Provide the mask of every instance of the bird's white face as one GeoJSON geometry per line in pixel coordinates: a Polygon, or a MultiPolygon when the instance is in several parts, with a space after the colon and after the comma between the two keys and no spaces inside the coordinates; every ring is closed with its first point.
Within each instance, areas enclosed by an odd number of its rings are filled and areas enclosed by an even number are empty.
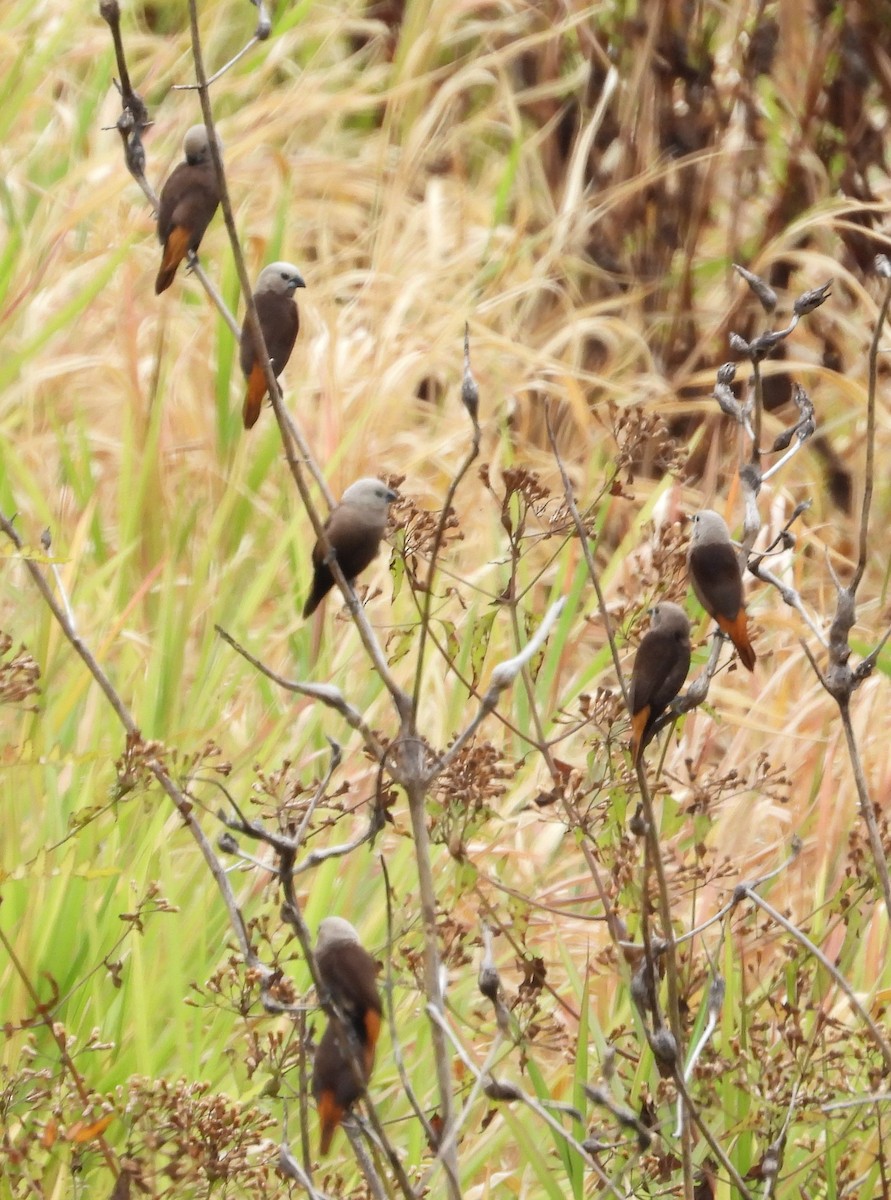
{"type": "Polygon", "coordinates": [[[292,264],[282,261],[267,265],[260,273],[255,290],[257,292],[271,292],[284,295],[292,294],[299,287],[306,287],[305,283],[297,268],[292,264]]]}
{"type": "Polygon", "coordinates": [[[350,485],[343,494],[341,503],[354,507],[371,516],[378,516],[385,522],[390,504],[397,498],[397,494],[385,485],[382,481],[372,478],[363,478],[350,485]]]}

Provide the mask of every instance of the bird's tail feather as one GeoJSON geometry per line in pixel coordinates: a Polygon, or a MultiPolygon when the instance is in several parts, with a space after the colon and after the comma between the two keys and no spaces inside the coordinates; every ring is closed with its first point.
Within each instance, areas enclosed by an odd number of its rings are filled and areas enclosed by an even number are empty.
{"type": "Polygon", "coordinates": [[[156,294],[160,294],[168,288],[172,283],[179,265],[186,254],[190,238],[190,231],[184,227],[176,226],[171,231],[164,246],[164,251],[160,268],[156,279],[155,288],[156,294]]]}

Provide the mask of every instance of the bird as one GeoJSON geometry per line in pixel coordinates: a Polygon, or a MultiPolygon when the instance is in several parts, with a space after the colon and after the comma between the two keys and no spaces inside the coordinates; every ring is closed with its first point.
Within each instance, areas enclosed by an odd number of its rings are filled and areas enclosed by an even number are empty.
{"type": "Polygon", "coordinates": [[[211,157],[209,136],[205,125],[194,125],[186,132],[183,145],[185,160],[176,166],[162,188],[158,211],[158,236],[163,248],[162,260],[155,284],[156,295],[170,287],[180,263],[189,251],[196,252],[220,201],[218,181],[211,157]]]}
{"type": "Polygon", "coordinates": [[[315,958],[320,980],[347,1027],[349,1034],[335,1020],[330,1020],[318,1045],[314,1061],[312,1086],[320,1121],[320,1155],[327,1155],[335,1131],[352,1104],[364,1093],[374,1065],[375,1051],[381,1027],[382,1003],[376,980],[378,964],[360,943],[357,931],[348,921],[339,917],[327,917],[320,923],[315,951],[315,958]]]}
{"type": "MultiPolygon", "coordinates": [[[[362,478],[350,485],[328,517],[324,526],[327,539],[335,553],[339,567],[346,579],[351,583],[376,557],[386,527],[389,506],[397,497],[397,493],[377,478],[362,478]]],[[[320,539],[313,548],[312,557],[314,572],[311,590],[303,609],[304,619],[312,614],[333,586],[334,578],[325,560],[326,552],[320,539]]]]}
{"type": "MultiPolygon", "coordinates": [[[[276,378],[281,374],[289,360],[299,329],[298,309],[293,297],[296,288],[305,288],[305,282],[296,267],[287,262],[280,261],[266,265],[259,275],[253,296],[266,347],[276,378]]],[[[257,357],[252,334],[246,317],[242,327],[240,342],[240,365],[248,385],[243,407],[243,421],[245,429],[250,429],[259,417],[262,401],[268,390],[263,364],[257,357]]]]}
{"type": "Polygon", "coordinates": [[[746,610],[743,600],[742,574],[738,557],[731,542],[728,528],[723,518],[713,510],[705,509],[693,515],[693,530],[688,555],[688,574],[695,594],[708,614],[715,619],[720,629],[730,637],[743,664],[749,671],[753,671],[757,659],[749,638],[746,610]]]}
{"type": "Polygon", "coordinates": [[[640,761],[643,751],[653,737],[658,719],[678,694],[686,679],[691,660],[690,622],[684,609],[672,602],[662,601],[650,609],[651,627],[642,639],[635,658],[629,690],[629,704],[632,720],[631,750],[635,765],[640,761]]]}

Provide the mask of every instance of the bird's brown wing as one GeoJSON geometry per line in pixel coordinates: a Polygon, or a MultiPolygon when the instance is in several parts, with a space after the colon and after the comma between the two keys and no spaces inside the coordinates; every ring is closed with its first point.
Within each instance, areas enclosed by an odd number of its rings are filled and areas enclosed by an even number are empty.
{"type": "Polygon", "coordinates": [[[635,659],[629,691],[629,701],[632,719],[632,741],[636,758],[650,740],[655,723],[678,694],[687,676],[691,659],[689,636],[652,628],[643,638],[635,659]]]}
{"type": "Polygon", "coordinates": [[[215,212],[219,202],[219,192],[212,168],[181,163],[174,170],[165,184],[159,201],[158,222],[158,237],[164,248],[161,265],[156,281],[155,290],[158,295],[170,286],[180,263],[188,251],[197,251],[207,227],[215,212]]]}
{"type": "MultiPolygon", "coordinates": [[[[364,1091],[364,1087],[357,1077],[356,1069],[346,1056],[341,1043],[342,1037],[333,1023],[329,1022],[316,1050],[313,1069],[312,1090],[317,1103],[321,1130],[320,1139],[320,1153],[324,1155],[328,1153],[334,1133],[348,1110],[364,1091]]],[[[367,1064],[363,1075],[366,1083],[371,1073],[367,1064]]]]}
{"type": "MultiPolygon", "coordinates": [[[[267,292],[255,294],[254,299],[266,346],[276,377],[280,374],[290,358],[299,328],[298,308],[291,297],[267,292]]],[[[267,391],[266,378],[256,359],[254,343],[246,319],[240,336],[240,366],[249,383],[243,408],[243,421],[246,428],[251,428],[259,417],[262,401],[267,391]]]]}
{"type": "Polygon", "coordinates": [[[158,222],[158,236],[162,244],[166,244],[173,229],[178,227],[188,229],[190,234],[189,249],[196,251],[219,203],[219,192],[213,168],[180,163],[173,171],[165,184],[159,201],[158,222]]]}
{"type": "Polygon", "coordinates": [[[252,373],[255,361],[254,342],[246,318],[242,325],[239,347],[239,357],[241,370],[245,378],[249,379],[252,373]]]}
{"type": "Polygon", "coordinates": [[[174,224],[173,216],[174,212],[188,191],[189,183],[194,173],[194,168],[185,163],[180,163],[172,172],[163,186],[159,199],[157,230],[159,240],[162,244],[166,244],[174,224]]]}
{"type": "Polygon", "coordinates": [[[722,616],[733,622],[742,607],[743,593],[739,562],[731,545],[727,543],[713,544],[692,548],[689,557],[690,577],[694,591],[704,608],[713,617],[722,616]]]}
{"type": "Polygon", "coordinates": [[[670,664],[660,684],[655,687],[650,706],[660,714],[665,711],[679,693],[687,677],[691,660],[691,650],[688,636],[659,634],[671,643],[671,650],[666,646],[665,662],[670,664]]]}
{"type": "Polygon", "coordinates": [[[297,306],[292,297],[273,293],[264,293],[256,298],[258,313],[263,330],[267,348],[276,376],[280,375],[290,358],[299,329],[299,318],[297,306]]]}
{"type": "MultiPolygon", "coordinates": [[[[336,554],[340,569],[348,580],[354,579],[373,561],[378,552],[383,531],[377,526],[371,526],[357,517],[355,510],[349,506],[335,508],[326,524],[328,538],[336,554]]],[[[313,562],[317,567],[324,566],[325,551],[318,541],[313,551],[313,562]]]]}
{"type": "Polygon", "coordinates": [[[316,1050],[313,1075],[313,1093],[318,1102],[323,1091],[327,1090],[333,1093],[338,1108],[343,1112],[361,1095],[363,1090],[355,1076],[355,1072],[349,1068],[335,1024],[329,1022],[316,1050]]]}
{"type": "MultiPolygon", "coordinates": [[[[369,565],[377,555],[384,529],[376,525],[371,526],[357,518],[356,510],[350,506],[342,506],[333,510],[326,523],[326,530],[332,546],[336,553],[339,566],[348,580],[352,581],[369,565]]],[[[325,560],[325,552],[321,543],[317,540],[312,553],[314,572],[312,587],[303,610],[304,618],[312,614],[333,586],[333,576],[325,560]]]]}
{"type": "MultiPolygon", "coordinates": [[[[368,1010],[380,1016],[382,1003],[376,980],[378,969],[377,963],[361,945],[351,942],[337,942],[317,954],[316,959],[322,982],[329,992],[332,1000],[353,1026],[358,1037],[364,1044],[372,1032],[365,1019],[368,1010]]],[[[373,1033],[375,1041],[379,1022],[373,1033]]]]}
{"type": "MultiPolygon", "coordinates": [[[[291,297],[268,292],[253,295],[266,346],[277,377],[281,373],[288,361],[293,350],[299,328],[299,318],[296,304],[291,297]]],[[[250,377],[255,361],[255,353],[253,339],[245,320],[242,327],[240,342],[240,363],[242,371],[246,378],[250,377]]]]}

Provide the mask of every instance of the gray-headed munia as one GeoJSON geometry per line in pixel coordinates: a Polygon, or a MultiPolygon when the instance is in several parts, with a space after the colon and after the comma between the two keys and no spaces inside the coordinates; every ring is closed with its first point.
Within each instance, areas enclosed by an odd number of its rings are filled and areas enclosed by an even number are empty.
{"type": "MultiPolygon", "coordinates": [[[[295,290],[307,286],[295,265],[285,262],[274,262],[263,269],[258,278],[253,297],[268,354],[276,377],[280,375],[290,358],[299,329],[299,313],[294,297],[295,290]]],[[[246,429],[250,429],[259,417],[262,401],[268,390],[266,377],[262,364],[256,356],[253,338],[246,319],[242,327],[240,343],[240,365],[247,382],[247,390],[243,407],[243,422],[246,429]]]]}
{"type": "Polygon", "coordinates": [[[744,666],[751,672],[754,668],[756,656],[749,639],[747,617],[743,597],[742,575],[739,560],[731,541],[728,528],[723,518],[713,510],[705,509],[693,516],[693,530],[688,555],[688,571],[693,590],[706,612],[715,619],[720,629],[730,637],[744,666]]]}
{"type": "Polygon", "coordinates": [[[340,917],[328,917],[320,923],[315,957],[321,981],[342,1017],[352,1038],[334,1020],[329,1022],[317,1048],[314,1063],[312,1087],[320,1118],[320,1155],[328,1152],[334,1132],[351,1106],[364,1092],[372,1071],[381,1024],[382,1004],[376,981],[378,966],[374,959],[361,945],[355,927],[340,917]]]}
{"type": "Polygon", "coordinates": [[[642,639],[635,658],[629,690],[629,703],[632,721],[631,747],[634,763],[638,763],[643,751],[653,736],[658,719],[678,694],[686,679],[691,659],[690,623],[686,613],[679,605],[664,600],[651,609],[651,627],[642,639]]]}
{"type": "MultiPolygon", "coordinates": [[[[351,582],[370,564],[377,555],[387,522],[389,506],[397,498],[397,494],[376,478],[363,478],[350,485],[344,492],[340,503],[332,510],[325,524],[326,535],[335,553],[339,567],[346,579],[351,582]]],[[[325,560],[325,551],[321,542],[317,540],[312,553],[314,572],[312,587],[303,610],[303,617],[311,615],[334,585],[334,578],[325,560]]]]}
{"type": "Polygon", "coordinates": [[[220,194],[211,156],[208,134],[205,125],[195,125],[187,131],[184,141],[185,160],[177,165],[165,183],[160,194],[158,214],[158,236],[163,248],[162,259],[155,286],[156,294],[160,294],[171,285],[179,265],[189,251],[196,252],[219,203],[220,194]]]}

